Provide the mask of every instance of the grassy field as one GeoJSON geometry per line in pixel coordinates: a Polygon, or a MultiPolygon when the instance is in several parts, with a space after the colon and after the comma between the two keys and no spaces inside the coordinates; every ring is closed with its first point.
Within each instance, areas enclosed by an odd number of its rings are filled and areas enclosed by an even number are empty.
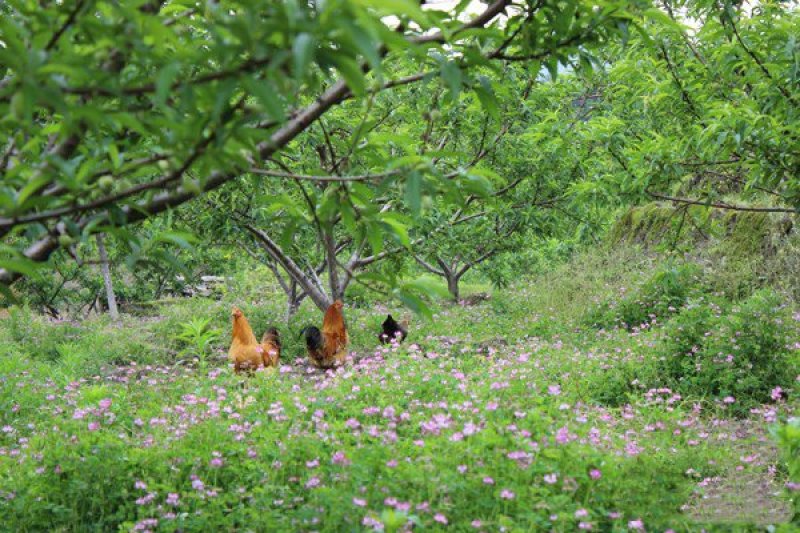
{"type": "MultiPolygon", "coordinates": [[[[627,248],[581,256],[550,272],[520,281],[473,304],[436,303],[433,320],[412,317],[410,338],[401,347],[379,347],[376,337],[387,309],[378,304],[346,308],[352,351],[345,367],[323,373],[308,366],[297,333],[305,323],[320,323],[322,314],[306,304],[289,327],[281,323],[283,301],[259,272],[244,276],[221,299],[188,299],[165,302],[115,325],[102,318],[80,323],[52,323],[18,308],[0,326],[0,523],[9,531],[313,531],[412,530],[497,531],[758,530],[772,524],[789,532],[792,509],[782,490],[788,478],[766,429],[792,413],[800,350],[797,307],[781,293],[762,293],[735,301],[709,288],[707,271],[627,248]],[[229,312],[232,304],[240,305],[259,334],[270,324],[279,324],[285,342],[282,368],[245,378],[232,374],[225,357],[230,333],[229,312]]],[[[487,286],[468,285],[464,293],[491,292],[487,286]]]]}

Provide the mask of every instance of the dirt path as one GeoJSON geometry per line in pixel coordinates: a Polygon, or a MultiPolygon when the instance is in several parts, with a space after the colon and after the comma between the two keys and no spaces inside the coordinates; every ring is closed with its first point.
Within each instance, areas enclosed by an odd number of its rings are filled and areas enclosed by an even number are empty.
{"type": "Polygon", "coordinates": [[[711,525],[749,525],[764,526],[788,522],[792,514],[791,506],[782,494],[782,483],[775,469],[778,459],[777,447],[765,431],[765,423],[758,418],[738,421],[721,421],[713,427],[709,427],[709,432],[718,444],[720,454],[726,456],[721,462],[735,461],[736,465],[728,469],[722,476],[705,479],[698,484],[698,489],[683,509],[688,517],[695,522],[711,525]]]}

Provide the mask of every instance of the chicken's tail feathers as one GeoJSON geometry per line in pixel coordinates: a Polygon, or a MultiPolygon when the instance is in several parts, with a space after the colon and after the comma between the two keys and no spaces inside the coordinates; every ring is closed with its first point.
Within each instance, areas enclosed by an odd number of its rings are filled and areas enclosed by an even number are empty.
{"type": "Polygon", "coordinates": [[[300,330],[297,335],[297,339],[298,339],[303,336],[308,334],[308,332],[314,332],[314,330],[319,331],[319,330],[320,329],[315,326],[311,325],[307,325],[301,329],[300,330]]]}

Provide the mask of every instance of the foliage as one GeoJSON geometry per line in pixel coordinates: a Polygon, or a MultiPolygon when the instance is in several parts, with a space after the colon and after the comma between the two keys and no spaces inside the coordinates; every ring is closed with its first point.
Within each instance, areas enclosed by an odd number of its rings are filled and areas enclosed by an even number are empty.
{"type": "Polygon", "coordinates": [[[780,2],[769,2],[748,13],[739,6],[701,2],[685,3],[686,15],[678,15],[678,4],[666,3],[667,14],[675,22],[658,25],[647,39],[632,38],[629,48],[609,55],[614,58],[611,69],[596,72],[590,83],[603,95],[590,122],[590,136],[607,150],[608,160],[598,157],[591,164],[614,171],[606,173],[606,182],[624,195],[661,199],[676,198],[678,205],[688,205],[685,199],[704,205],[770,208],[792,212],[798,201],[798,180],[786,177],[795,174],[798,161],[790,146],[797,133],[791,126],[787,129],[781,124],[797,124],[797,71],[791,65],[798,18],[796,10],[786,10],[780,2]]]}
{"type": "Polygon", "coordinates": [[[605,328],[619,326],[630,328],[648,327],[652,323],[665,320],[683,306],[690,297],[697,294],[701,287],[702,270],[694,263],[672,264],[661,270],[656,272],[642,285],[629,293],[621,295],[618,299],[612,300],[596,307],[587,314],[586,322],[596,327],[605,328]]]}
{"type": "Polygon", "coordinates": [[[800,523],[800,499],[797,498],[796,494],[800,488],[800,418],[793,417],[784,423],[775,425],[770,428],[770,432],[780,448],[783,462],[787,467],[789,480],[786,484],[787,494],[793,505],[793,512],[792,523],[796,524],[800,523]]]}
{"type": "Polygon", "coordinates": [[[651,379],[652,383],[670,387],[684,396],[708,398],[731,404],[731,409],[738,414],[746,414],[751,407],[769,401],[773,389],[791,383],[795,376],[798,362],[790,341],[797,338],[798,326],[783,306],[779,295],[765,288],[730,309],[719,307],[708,301],[696,301],[691,303],[667,324],[660,341],[651,379]]]}
{"type": "MultiPolygon", "coordinates": [[[[0,232],[3,237],[0,277],[4,284],[33,273],[36,263],[100,230],[128,240],[127,226],[170,210],[225,185],[236,187],[287,151],[318,145],[308,134],[320,119],[345,104],[349,147],[367,153],[369,174],[387,175],[383,185],[402,189],[407,207],[416,212],[423,198],[443,188],[473,192],[476,180],[458,168],[454,179],[433,164],[439,155],[414,151],[404,132],[366,139],[375,122],[369,112],[382,94],[410,85],[434,87],[441,100],[455,104],[467,96],[493,117],[500,113],[488,72],[514,62],[535,77],[543,65],[553,74],[576,55],[591,65],[591,50],[625,35],[645,2],[606,0],[600,5],[593,2],[494,2],[473,16],[464,1],[448,9],[422,8],[412,2],[355,1],[262,3],[251,0],[228,0],[203,9],[180,1],[126,4],[104,1],[71,5],[34,6],[21,1],[3,6],[0,101],[2,138],[9,140],[0,153],[4,181],[0,196],[0,232]]],[[[376,248],[382,239],[366,237],[377,230],[402,241],[407,225],[399,218],[387,222],[387,213],[364,206],[364,190],[346,180],[316,193],[320,220],[333,220],[339,213],[356,241],[376,248]]],[[[302,210],[306,199],[286,193],[296,181],[291,171],[256,198],[266,210],[302,210]]],[[[342,160],[333,166],[336,176],[355,171],[342,160]]],[[[315,174],[312,160],[300,162],[315,174]]]]}
{"type": "Polygon", "coordinates": [[[175,337],[186,346],[181,352],[196,355],[199,359],[201,368],[205,368],[206,364],[206,357],[210,351],[213,344],[216,344],[220,337],[222,331],[211,327],[211,318],[197,317],[181,325],[181,331],[175,337]]]}
{"type": "MultiPolygon", "coordinates": [[[[155,317],[125,317],[121,327],[96,318],[79,325],[49,322],[17,308],[0,326],[0,343],[7,348],[0,360],[0,440],[9,453],[0,455],[1,518],[14,529],[49,527],[154,528],[192,531],[225,528],[337,530],[417,522],[427,528],[468,528],[479,519],[485,528],[576,528],[583,521],[599,529],[622,530],[640,518],[648,529],[695,528],[691,518],[677,511],[705,481],[739,465],[745,441],[739,437],[734,448],[721,439],[729,426],[709,429],[705,421],[731,415],[730,410],[704,409],[695,392],[675,401],[629,383],[646,379],[649,357],[676,338],[682,316],[686,324],[711,323],[716,330],[742,329],[750,340],[736,354],[762,346],[774,351],[782,310],[775,311],[776,296],[765,294],[744,304],[733,314],[713,313],[710,302],[686,310],[651,331],[576,329],[588,304],[624,286],[635,286],[675,266],[634,249],[591,250],[530,280],[516,280],[506,289],[495,289],[490,301],[467,306],[433,303],[434,320],[413,320],[410,339],[399,348],[378,347],[375,337],[387,309],[373,301],[345,309],[354,356],[344,369],[326,374],[309,373],[297,360],[305,351],[296,334],[302,324],[319,319],[319,312],[306,301],[288,328],[281,327],[285,355],[280,372],[239,379],[228,370],[225,356],[231,304],[240,305],[257,331],[276,322],[282,311],[274,280],[263,283],[265,269],[237,276],[222,299],[180,299],[158,305],[155,317]],[[187,347],[175,331],[204,332],[206,328],[226,330],[210,346],[206,369],[174,364],[177,351],[187,347]],[[605,388],[609,401],[600,406],[589,401],[605,388]]],[[[722,350],[722,335],[709,336],[709,349],[722,350]]],[[[791,399],[793,374],[779,382],[791,399]]]]}

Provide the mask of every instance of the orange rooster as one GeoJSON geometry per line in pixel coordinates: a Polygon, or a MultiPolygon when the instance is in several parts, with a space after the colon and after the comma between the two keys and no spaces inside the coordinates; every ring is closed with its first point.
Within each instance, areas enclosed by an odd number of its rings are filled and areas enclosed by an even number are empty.
{"type": "Polygon", "coordinates": [[[232,341],[229,351],[229,358],[234,365],[234,369],[237,373],[243,370],[253,370],[265,366],[276,366],[280,355],[280,343],[277,331],[273,328],[267,331],[262,339],[262,343],[258,342],[245,316],[239,308],[234,307],[232,311],[233,324],[232,341]]]}
{"type": "Polygon", "coordinates": [[[327,310],[324,316],[322,330],[314,326],[308,326],[301,331],[304,336],[309,357],[316,366],[322,368],[330,368],[344,361],[348,342],[348,336],[344,319],[342,312],[343,304],[340,300],[336,300],[327,310]]]}

